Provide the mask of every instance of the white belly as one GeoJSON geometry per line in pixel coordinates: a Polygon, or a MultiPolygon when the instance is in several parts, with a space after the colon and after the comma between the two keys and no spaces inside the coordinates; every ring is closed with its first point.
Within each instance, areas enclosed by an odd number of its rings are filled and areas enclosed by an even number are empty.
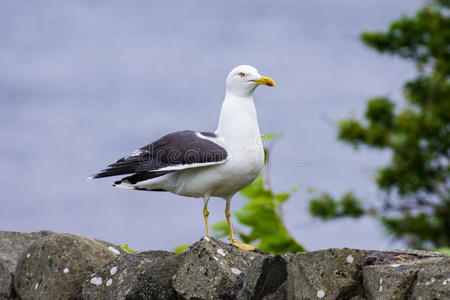
{"type": "Polygon", "coordinates": [[[259,174],[264,164],[264,152],[262,147],[253,147],[249,149],[238,149],[241,151],[231,151],[229,159],[225,164],[199,168],[188,169],[177,172],[170,176],[170,179],[166,181],[165,188],[175,194],[192,197],[202,197],[206,195],[225,198],[233,196],[237,192],[252,182],[259,174]]]}
{"type": "Polygon", "coordinates": [[[222,106],[220,119],[216,133],[217,137],[214,141],[225,148],[228,153],[227,161],[223,164],[182,170],[164,176],[160,179],[154,179],[158,183],[155,187],[164,189],[176,194],[185,196],[194,197],[215,196],[217,197],[228,198],[249,184],[258,176],[264,164],[264,154],[262,142],[257,120],[256,111],[252,97],[247,97],[231,95],[227,95],[222,106]]]}

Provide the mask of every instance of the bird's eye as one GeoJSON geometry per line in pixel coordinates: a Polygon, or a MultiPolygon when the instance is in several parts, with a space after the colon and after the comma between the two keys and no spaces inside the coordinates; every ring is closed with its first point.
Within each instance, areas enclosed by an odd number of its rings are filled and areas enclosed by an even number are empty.
{"type": "Polygon", "coordinates": [[[240,71],[239,76],[244,77],[246,76],[246,74],[242,72],[241,73],[240,71]]]}

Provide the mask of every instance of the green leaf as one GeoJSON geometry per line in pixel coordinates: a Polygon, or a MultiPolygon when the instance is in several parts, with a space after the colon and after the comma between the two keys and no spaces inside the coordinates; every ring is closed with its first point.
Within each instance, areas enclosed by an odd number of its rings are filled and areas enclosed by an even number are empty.
{"type": "Polygon", "coordinates": [[[366,137],[366,130],[362,124],[356,120],[351,119],[349,120],[343,120],[339,121],[339,126],[340,128],[338,137],[339,139],[352,145],[356,148],[365,141],[366,137]]]}
{"type": "Polygon", "coordinates": [[[272,134],[263,134],[265,135],[261,135],[262,140],[264,140],[268,141],[273,140],[273,138],[276,136],[272,134]]]}
{"type": "Polygon", "coordinates": [[[329,194],[323,193],[325,194],[323,194],[316,198],[311,199],[309,203],[309,209],[310,213],[314,216],[319,217],[325,220],[334,218],[338,216],[337,207],[338,206],[337,201],[332,198],[329,194]]]}
{"type": "Polygon", "coordinates": [[[444,253],[445,254],[450,255],[450,247],[446,247],[445,249],[444,247],[442,248],[435,249],[436,252],[444,253]]]}
{"type": "Polygon", "coordinates": [[[284,135],[282,134],[263,134],[265,135],[261,135],[262,140],[270,141],[276,138],[282,137],[284,135]]]}
{"type": "Polygon", "coordinates": [[[125,244],[123,247],[122,244],[120,244],[117,246],[123,249],[129,253],[135,253],[135,250],[130,249],[128,244],[125,244]]]}
{"type": "Polygon", "coordinates": [[[324,220],[329,220],[344,217],[351,217],[356,218],[360,217],[366,213],[365,209],[364,209],[360,200],[351,192],[347,192],[338,200],[334,199],[330,194],[324,193],[315,198],[310,199],[309,206],[309,210],[312,215],[320,218],[324,220]]]}
{"type": "MultiPolygon", "coordinates": [[[[271,253],[300,252],[305,250],[298,242],[293,239],[284,225],[281,218],[281,210],[282,206],[290,197],[291,193],[281,193],[276,195],[269,189],[264,186],[264,180],[261,173],[252,184],[241,190],[241,194],[246,200],[245,204],[237,211],[234,214],[238,222],[248,228],[250,232],[246,234],[242,232],[236,232],[243,241],[243,242],[256,244],[257,248],[271,253]]],[[[220,237],[226,236],[228,232],[227,222],[221,222],[213,225],[214,232],[220,237]]]]}
{"type": "Polygon", "coordinates": [[[287,251],[292,253],[305,251],[303,247],[292,238],[281,220],[281,205],[287,201],[291,193],[281,193],[276,195],[270,190],[264,187],[262,173],[252,184],[240,191],[247,201],[239,211],[235,212],[235,216],[240,223],[250,228],[250,233],[246,235],[239,233],[243,237],[248,241],[259,241],[258,248],[264,251],[275,253],[283,253],[287,251]]]}
{"type": "Polygon", "coordinates": [[[351,192],[346,192],[342,197],[339,202],[340,210],[341,210],[339,214],[342,216],[348,216],[352,217],[357,218],[365,214],[365,210],[363,209],[361,201],[355,197],[355,195],[351,192]]]}
{"type": "Polygon", "coordinates": [[[176,247],[173,251],[174,251],[174,253],[178,254],[184,252],[189,249],[189,245],[182,244],[184,245],[180,245],[176,247]]]}
{"type": "Polygon", "coordinates": [[[225,237],[229,235],[228,230],[228,226],[226,221],[222,221],[212,225],[212,228],[214,232],[214,236],[219,239],[225,237]]]}
{"type": "Polygon", "coordinates": [[[275,198],[279,203],[283,203],[288,200],[291,195],[290,193],[282,193],[275,195],[275,198]]]}

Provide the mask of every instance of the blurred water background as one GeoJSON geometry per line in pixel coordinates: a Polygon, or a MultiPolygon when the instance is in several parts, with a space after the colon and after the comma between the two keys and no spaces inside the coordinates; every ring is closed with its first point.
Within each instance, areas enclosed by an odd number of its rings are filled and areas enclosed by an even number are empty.
{"type": "MultiPolygon", "coordinates": [[[[358,36],[364,30],[384,30],[394,18],[411,13],[424,2],[416,0],[344,1],[200,1],[54,1],[33,2],[3,1],[0,13],[0,180],[0,230],[37,231],[43,229],[81,234],[117,243],[129,243],[132,249],[172,249],[179,244],[196,242],[203,233],[202,200],[182,197],[166,193],[136,192],[111,188],[112,179],[85,181],[86,177],[118,158],[169,132],[184,129],[215,131],[224,92],[225,77],[235,65],[253,64],[261,73],[276,80],[277,88],[259,87],[255,94],[261,133],[284,133],[275,145],[271,170],[272,184],[277,192],[296,186],[301,188],[285,206],[284,216],[288,229],[308,250],[331,247],[351,247],[385,249],[405,246],[387,238],[379,224],[368,216],[358,220],[346,219],[327,223],[311,218],[307,211],[308,187],[330,191],[337,196],[351,188],[368,203],[376,204],[382,196],[373,184],[374,170],[388,161],[390,154],[366,150],[358,152],[336,141],[336,121],[341,118],[361,115],[368,97],[385,95],[402,101],[401,84],[413,75],[414,66],[391,57],[382,56],[364,47],[358,36]]],[[[224,200],[215,199],[210,202],[211,224],[224,219],[224,200]]],[[[245,202],[237,195],[231,205],[235,210],[245,202]]]]}

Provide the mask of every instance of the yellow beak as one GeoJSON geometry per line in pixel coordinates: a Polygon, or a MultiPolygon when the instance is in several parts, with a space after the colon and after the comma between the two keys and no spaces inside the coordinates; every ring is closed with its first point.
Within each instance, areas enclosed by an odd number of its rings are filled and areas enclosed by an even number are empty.
{"type": "Polygon", "coordinates": [[[268,77],[262,76],[260,79],[254,80],[253,81],[259,84],[263,84],[268,86],[273,87],[276,85],[273,79],[272,79],[268,77]]]}

